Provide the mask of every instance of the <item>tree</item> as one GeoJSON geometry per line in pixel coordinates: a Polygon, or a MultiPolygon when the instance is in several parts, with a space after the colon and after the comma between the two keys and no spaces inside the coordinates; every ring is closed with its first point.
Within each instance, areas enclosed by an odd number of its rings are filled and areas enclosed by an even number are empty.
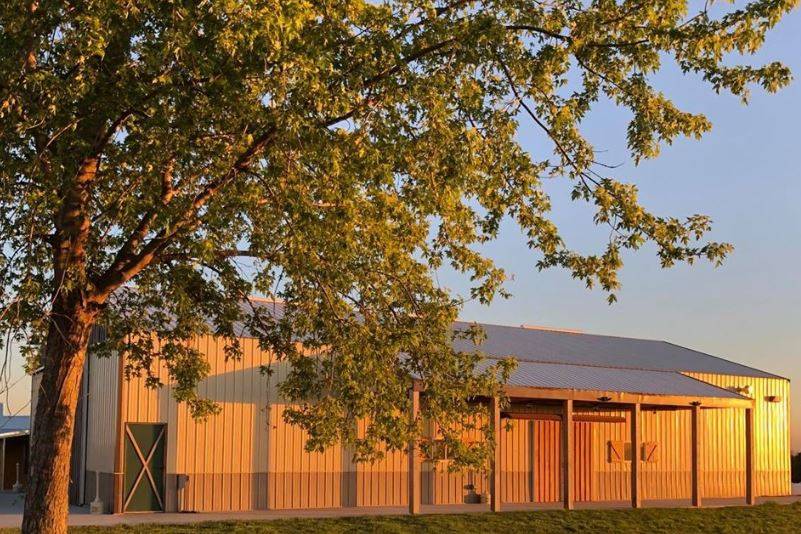
{"type": "Polygon", "coordinates": [[[184,342],[208,331],[224,337],[231,357],[238,357],[237,330],[244,322],[260,334],[262,344],[293,364],[282,391],[301,404],[287,416],[310,431],[309,448],[320,448],[339,439],[354,443],[360,457],[370,457],[380,442],[397,449],[419,433],[419,424],[406,421],[407,389],[413,376],[425,383],[427,398],[422,415],[440,422],[460,465],[479,465],[488,449],[464,447],[448,429],[465,423],[476,408],[468,398],[496,394],[513,364],[505,361],[477,372],[480,354],[454,352],[451,337],[481,335],[450,330],[461,302],[431,278],[436,269],[449,265],[473,280],[471,297],[486,303],[503,292],[504,273],[476,248],[497,235],[501,219],[512,218],[526,234],[537,268],[563,267],[589,286],[600,285],[613,300],[623,252],[653,241],[663,266],[703,258],[720,263],[731,246],[703,240],[711,220],[699,214],[683,219],[653,215],[638,203],[636,187],[602,164],[579,126],[594,103],[606,98],[629,112],[628,147],[635,162],[658,155],[660,145],[681,136],[699,137],[711,127],[705,116],[680,110],[648,81],[668,61],[713,88],[747,98],[749,87],[759,85],[772,92],[789,83],[790,73],[782,64],[740,65],[735,60],[758,51],[768,30],[795,5],[795,0],[754,0],[742,6],[699,5],[697,12],[685,1],[404,1],[246,0],[232,1],[7,1],[0,8],[0,313],[3,328],[28,341],[30,367],[43,367],[23,531],[66,532],[68,465],[77,395],[90,332],[100,322],[108,327],[109,338],[98,350],[125,352],[128,373],[148,373],[155,354],[151,333],[158,335],[176,394],[200,418],[216,409],[194,391],[207,366],[184,342]],[[612,235],[596,255],[573,252],[549,218],[550,202],[541,185],[549,177],[571,181],[574,200],[594,206],[596,224],[610,226],[612,235]],[[241,306],[253,292],[284,299],[286,313],[277,317],[241,306]],[[548,142],[527,149],[516,137],[520,120],[534,125],[548,142]],[[354,418],[371,421],[366,438],[352,435],[354,418]]]}

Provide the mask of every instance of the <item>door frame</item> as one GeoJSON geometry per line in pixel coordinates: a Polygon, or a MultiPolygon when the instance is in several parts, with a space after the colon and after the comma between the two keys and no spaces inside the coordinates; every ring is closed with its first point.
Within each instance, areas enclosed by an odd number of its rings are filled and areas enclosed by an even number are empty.
{"type": "MultiPolygon", "coordinates": [[[[149,513],[166,511],[166,484],[167,434],[167,423],[157,422],[125,422],[125,439],[130,441],[139,462],[142,466],[131,489],[127,494],[123,493],[123,513],[149,513]],[[149,484],[155,495],[161,510],[141,510],[129,511],[128,507],[137,488],[142,483],[149,484]],[[142,451],[131,430],[133,425],[148,426],[159,426],[161,429],[150,450],[146,452],[142,451]],[[160,445],[163,447],[163,462],[161,484],[156,484],[149,464],[154,454],[160,445]]],[[[123,488],[125,488],[124,482],[128,471],[123,469],[123,488]]],[[[125,447],[126,455],[122,464],[127,467],[127,447],[125,447]]]]}

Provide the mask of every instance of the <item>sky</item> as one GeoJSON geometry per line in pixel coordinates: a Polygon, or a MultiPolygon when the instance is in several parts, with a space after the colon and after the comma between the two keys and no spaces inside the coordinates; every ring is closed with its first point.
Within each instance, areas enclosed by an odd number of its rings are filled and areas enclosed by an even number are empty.
{"type": "MultiPolygon", "coordinates": [[[[614,171],[619,178],[638,184],[642,203],[655,214],[683,216],[699,213],[711,216],[715,223],[709,238],[732,243],[736,249],[720,269],[705,263],[662,270],[651,246],[626,256],[617,303],[609,306],[600,290],[588,290],[564,271],[537,272],[534,268],[535,254],[525,251],[525,242],[516,226],[507,223],[499,240],[484,249],[513,279],[506,286],[513,298],[495,301],[488,307],[470,301],[463,310],[462,319],[512,325],[528,324],[577,329],[587,332],[665,340],[791,378],[792,449],[801,449],[801,14],[797,9],[774,29],[756,60],[779,60],[791,67],[797,80],[777,94],[768,94],[755,87],[748,107],[731,95],[717,94],[697,78],[685,77],[675,68],[666,68],[655,80],[655,85],[683,109],[706,114],[714,128],[699,141],[681,139],[664,148],[659,158],[636,165],[628,158],[625,142],[626,112],[602,103],[588,120],[583,131],[608,162],[623,165],[614,171]]],[[[553,216],[569,244],[584,252],[600,251],[608,231],[594,228],[589,220],[589,211],[568,201],[566,183],[551,184],[554,207],[553,216]]],[[[440,283],[462,293],[466,286],[457,277],[442,275],[440,283]]],[[[521,142],[536,138],[530,126],[523,126],[521,142]]]]}
{"type": "MultiPolygon", "coordinates": [[[[735,251],[720,269],[703,263],[662,270],[651,247],[626,256],[617,303],[609,306],[602,291],[590,291],[563,271],[538,272],[534,267],[535,255],[527,251],[518,228],[507,222],[498,240],[483,249],[512,277],[506,287],[514,296],[509,300],[497,299],[489,307],[468,301],[462,313],[462,319],[509,325],[529,324],[578,329],[592,333],[662,339],[769,371],[792,380],[792,449],[801,451],[801,164],[801,12],[795,10],[774,29],[756,60],[780,60],[789,65],[799,79],[777,94],[769,95],[756,88],[747,107],[731,95],[717,95],[697,78],[685,77],[674,68],[666,68],[656,79],[654,84],[685,110],[706,113],[714,129],[699,141],[681,139],[664,148],[660,157],[635,166],[628,158],[625,142],[626,112],[601,103],[583,128],[607,162],[622,164],[615,175],[638,185],[643,204],[657,214],[683,216],[699,213],[710,215],[715,223],[710,238],[733,243],[735,251]]],[[[600,250],[606,233],[592,226],[587,210],[567,199],[569,185],[558,181],[548,185],[554,201],[554,217],[569,245],[586,252],[600,250]]],[[[0,395],[0,402],[6,403],[6,413],[26,413],[31,390],[18,357],[13,358],[8,382],[14,386],[0,395]]],[[[464,280],[444,272],[439,282],[457,292],[465,290],[464,280]]],[[[537,135],[524,119],[520,141],[531,150],[537,135]]]]}

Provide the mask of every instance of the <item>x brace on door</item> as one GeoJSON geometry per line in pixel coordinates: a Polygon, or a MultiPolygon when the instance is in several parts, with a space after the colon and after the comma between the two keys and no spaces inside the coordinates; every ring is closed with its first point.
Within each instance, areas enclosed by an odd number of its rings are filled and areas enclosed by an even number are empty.
{"type": "Polygon", "coordinates": [[[141,481],[143,476],[147,476],[149,482],[161,509],[164,510],[164,505],[161,496],[161,492],[156,483],[150,468],[150,463],[163,437],[165,428],[163,425],[146,457],[142,452],[137,441],[131,432],[130,427],[126,425],[126,433],[142,466],[123,505],[126,510],[141,481]]]}

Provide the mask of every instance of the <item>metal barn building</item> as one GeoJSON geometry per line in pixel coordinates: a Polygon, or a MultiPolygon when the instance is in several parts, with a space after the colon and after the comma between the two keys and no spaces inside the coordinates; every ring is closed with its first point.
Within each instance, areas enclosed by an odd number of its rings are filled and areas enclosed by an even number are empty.
{"type": "MultiPolygon", "coordinates": [[[[789,381],[785,378],[665,342],[529,328],[482,325],[487,335],[480,349],[490,357],[516,356],[520,363],[506,389],[512,405],[502,410],[488,398],[499,445],[489,469],[483,472],[448,472],[446,458],[434,461],[421,457],[414,445],[372,464],[354,464],[347,448],[335,446],[320,454],[303,451],[304,432],[282,421],[285,404],[274,386],[287,371],[279,365],[270,381],[258,371],[275,356],[259,349],[257,340],[243,336],[244,358],[226,362],[222,341],[208,336],[193,341],[208,359],[212,373],[200,384],[200,394],[217,402],[222,411],[204,422],[193,421],[186,407],[173,400],[164,368],[157,370],[166,386],[157,390],[146,388],[144,378],[123,379],[120,359],[87,357],[74,441],[71,501],[82,505],[99,496],[107,512],[154,511],[221,511],[386,506],[408,507],[414,513],[423,505],[489,502],[494,511],[509,503],[554,503],[569,508],[582,501],[625,501],[636,507],[657,500],[683,500],[698,506],[710,498],[736,498],[752,504],[757,496],[790,495],[789,381]]],[[[410,386],[414,410],[426,393],[410,386]]],[[[437,439],[436,429],[430,428],[429,438],[437,439]]]]}

